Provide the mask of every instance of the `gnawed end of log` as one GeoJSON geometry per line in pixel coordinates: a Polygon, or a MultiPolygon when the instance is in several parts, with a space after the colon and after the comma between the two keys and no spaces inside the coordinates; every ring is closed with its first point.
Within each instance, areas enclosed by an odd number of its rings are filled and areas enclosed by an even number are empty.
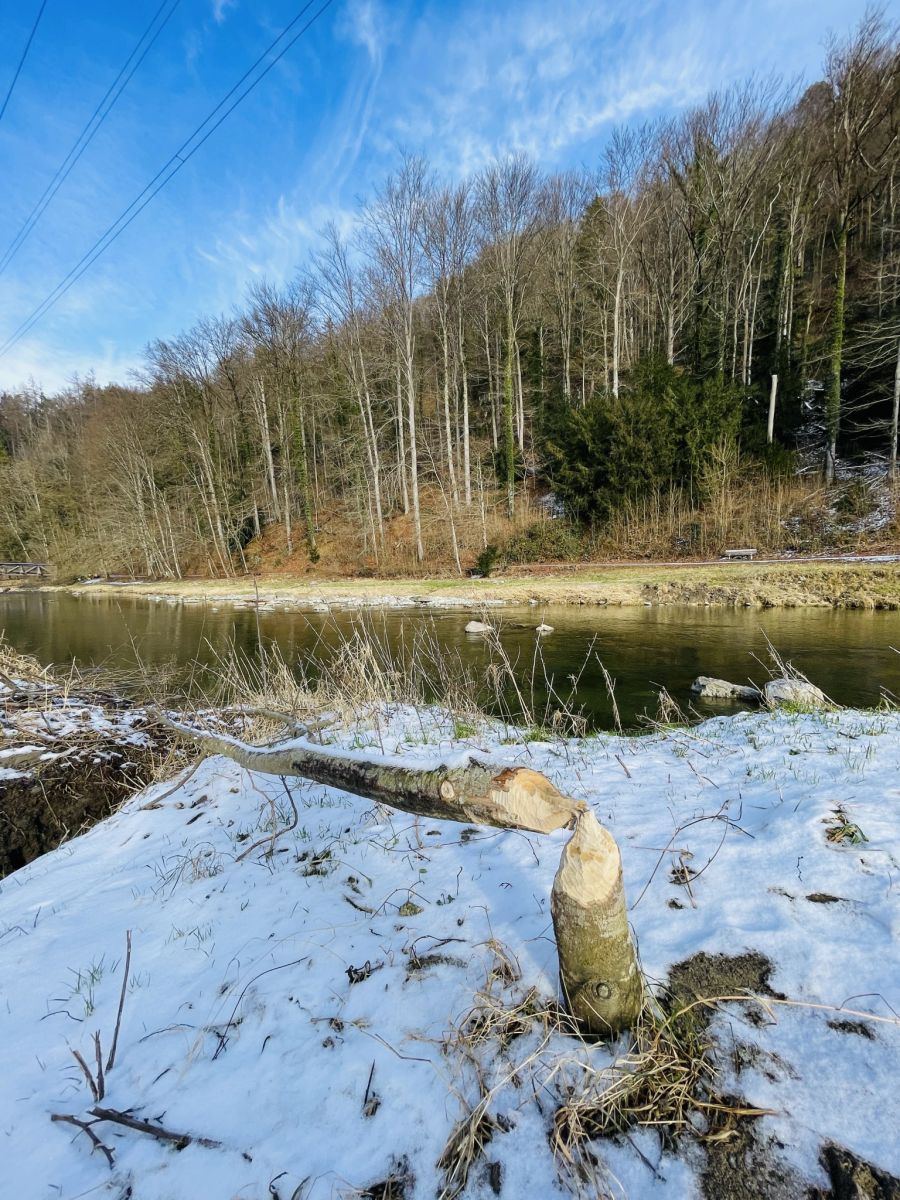
{"type": "Polygon", "coordinates": [[[573,827],[579,814],[586,810],[585,803],[563,795],[547,778],[529,768],[497,766],[473,759],[463,766],[439,766],[427,769],[400,764],[395,760],[376,755],[366,756],[305,741],[269,746],[257,746],[195,728],[161,715],[160,720],[210,753],[226,755],[250,771],[300,777],[340,789],[419,816],[543,833],[573,827]]]}

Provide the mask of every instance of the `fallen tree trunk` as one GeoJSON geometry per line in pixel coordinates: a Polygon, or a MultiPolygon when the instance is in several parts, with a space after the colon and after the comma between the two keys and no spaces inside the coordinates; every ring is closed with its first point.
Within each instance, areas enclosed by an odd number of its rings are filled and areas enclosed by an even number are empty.
{"type": "Polygon", "coordinates": [[[544,833],[566,828],[575,830],[564,850],[551,897],[562,987],[572,1013],[587,1031],[607,1037],[634,1023],[644,995],[627,918],[619,850],[614,838],[597,821],[586,803],[563,795],[547,778],[529,768],[492,766],[471,755],[460,765],[417,768],[366,752],[335,749],[301,740],[269,746],[255,746],[226,735],[213,734],[162,716],[160,720],[210,753],[225,755],[249,770],[284,776],[297,776],[350,792],[400,810],[432,818],[544,833]]]}
{"type": "Polygon", "coordinates": [[[420,816],[544,833],[571,826],[587,805],[561,794],[546,777],[527,768],[491,766],[471,755],[466,765],[422,769],[403,765],[390,758],[348,750],[338,750],[304,741],[272,746],[254,746],[228,736],[214,734],[162,717],[165,725],[191,738],[208,752],[226,755],[247,769],[275,775],[298,776],[346,791],[420,816]]]}

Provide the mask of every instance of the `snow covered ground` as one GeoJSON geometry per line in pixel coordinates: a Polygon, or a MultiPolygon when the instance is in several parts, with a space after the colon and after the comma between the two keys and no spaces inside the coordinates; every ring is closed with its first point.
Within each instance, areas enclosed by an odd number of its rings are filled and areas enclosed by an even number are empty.
{"type": "MultiPolygon", "coordinates": [[[[552,998],[558,985],[548,897],[566,833],[543,837],[413,819],[316,784],[249,774],[224,758],[210,758],[179,786],[163,783],[135,797],[110,819],[0,883],[0,1035],[4,1051],[0,1101],[0,1194],[20,1200],[110,1196],[149,1200],[436,1196],[444,1184],[438,1161],[454,1126],[485,1096],[494,1131],[463,1195],[538,1198],[571,1194],[576,1185],[554,1160],[548,1137],[555,1108],[579,1061],[607,1065],[623,1047],[589,1046],[535,1025],[505,1044],[456,1037],[481,993],[511,1006],[531,989],[552,998]],[[107,1121],[92,1128],[113,1155],[113,1168],[76,1126],[49,1120],[53,1113],[85,1120],[94,1103],[74,1049],[96,1075],[95,1030],[105,1067],[115,1028],[128,930],[133,946],[115,1062],[106,1075],[103,1105],[219,1145],[175,1144],[107,1121]],[[256,839],[292,820],[287,785],[300,811],[295,831],[237,861],[256,839]]],[[[837,713],[754,713],[636,738],[605,735],[552,744],[515,742],[487,730],[466,740],[500,762],[527,763],[574,797],[587,798],[621,844],[631,918],[645,972],[654,981],[694,953],[759,951],[772,961],[771,989],[798,1004],[725,1006],[713,1019],[721,1091],[774,1112],[753,1123],[760,1139],[782,1163],[778,1171],[827,1189],[819,1149],[829,1140],[900,1176],[897,1081],[900,1076],[900,713],[837,713]]],[[[697,1141],[663,1153],[653,1130],[634,1130],[625,1138],[592,1144],[608,1195],[685,1200],[700,1195],[705,1152],[697,1141]]],[[[368,726],[340,734],[341,745],[432,759],[459,749],[450,717],[407,710],[382,711],[368,726]]]]}

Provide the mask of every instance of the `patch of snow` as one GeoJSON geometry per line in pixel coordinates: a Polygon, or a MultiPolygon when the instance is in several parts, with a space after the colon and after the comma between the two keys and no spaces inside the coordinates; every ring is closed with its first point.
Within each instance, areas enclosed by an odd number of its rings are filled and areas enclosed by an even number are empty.
{"type": "MultiPolygon", "coordinates": [[[[432,1200],[441,1185],[437,1159],[455,1123],[481,1096],[469,1065],[441,1041],[470,1010],[501,944],[523,974],[503,995],[557,994],[557,967],[549,910],[550,889],[565,839],[482,829],[463,838],[458,824],[411,818],[312,782],[286,781],[300,816],[295,830],[240,862],[238,855],[292,816],[284,783],[214,756],[179,784],[159,784],[136,796],[106,821],[0,883],[0,1027],[6,1052],[0,1102],[5,1195],[20,1197],[134,1194],[140,1200],[193,1200],[208,1196],[292,1196],[306,1178],[305,1200],[323,1200],[382,1180],[404,1155],[416,1179],[407,1200],[432,1200]],[[106,1124],[94,1128],[116,1156],[113,1171],[75,1127],[49,1122],[52,1112],[85,1117],[93,1103],[72,1050],[94,1063],[94,1031],[108,1054],[119,999],[126,931],[132,931],[133,951],[115,1067],[107,1073],[104,1104],[222,1144],[214,1150],[192,1143],[179,1152],[147,1135],[106,1124]],[[379,1101],[372,1116],[362,1113],[367,1092],[379,1101]]],[[[606,735],[557,743],[501,744],[501,729],[458,742],[444,714],[394,708],[337,737],[341,747],[400,757],[408,766],[453,761],[471,751],[545,772],[563,792],[588,800],[621,847],[627,897],[644,969],[652,980],[695,952],[762,951],[774,964],[772,987],[794,1001],[753,1024],[740,1004],[714,1018],[725,1089],[775,1113],[756,1123],[762,1137],[775,1136],[806,1180],[825,1186],[817,1162],[820,1143],[829,1137],[885,1170],[900,1175],[895,1094],[900,1067],[900,887],[900,713],[751,713],[639,738],[606,735]],[[825,837],[838,805],[869,840],[840,844],[825,837]],[[870,1038],[832,1028],[842,1006],[871,1013],[870,1038]],[[736,1042],[755,1048],[754,1066],[729,1066],[736,1042]],[[696,870],[689,893],[670,870],[678,857],[696,870]]],[[[563,1195],[546,1137],[554,1105],[549,1084],[537,1107],[530,1087],[515,1085],[540,1060],[548,1067],[574,1053],[605,1067],[612,1049],[534,1033],[480,1053],[494,1116],[502,1117],[487,1154],[502,1166],[504,1195],[563,1195]]],[[[620,1143],[596,1142],[592,1147],[627,1197],[679,1200],[699,1195],[697,1156],[673,1157],[645,1130],[620,1143]]],[[[465,1195],[488,1196],[477,1169],[465,1195]]]]}

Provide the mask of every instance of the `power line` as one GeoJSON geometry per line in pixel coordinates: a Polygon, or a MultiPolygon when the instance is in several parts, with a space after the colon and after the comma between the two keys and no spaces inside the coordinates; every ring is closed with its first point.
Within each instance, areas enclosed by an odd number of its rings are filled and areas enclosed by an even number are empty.
{"type": "Polygon", "coordinates": [[[5,112],[11,96],[17,82],[44,10],[46,6],[47,0],[42,0],[41,4],[22,54],[0,111],[0,121],[5,112]]]}
{"type": "Polygon", "coordinates": [[[1,357],[29,331],[110,246],[199,149],[290,49],[332,4],[335,0],[326,0],[310,19],[306,22],[248,86],[228,105],[231,99],[253,72],[301,19],[313,4],[313,0],[307,0],[303,7],[164,165],[131,203],[97,240],[53,290],[32,312],[0,348],[1,357]],[[199,137],[206,125],[211,126],[199,137]]]}
{"type": "Polygon", "coordinates": [[[179,5],[180,0],[175,0],[162,22],[149,37],[161,14],[171,0],[162,0],[152,19],[114,80],[102,98],[61,164],[0,260],[0,276],[30,234],[48,206],[100,128],[133,76],[140,66],[179,5]]]}

